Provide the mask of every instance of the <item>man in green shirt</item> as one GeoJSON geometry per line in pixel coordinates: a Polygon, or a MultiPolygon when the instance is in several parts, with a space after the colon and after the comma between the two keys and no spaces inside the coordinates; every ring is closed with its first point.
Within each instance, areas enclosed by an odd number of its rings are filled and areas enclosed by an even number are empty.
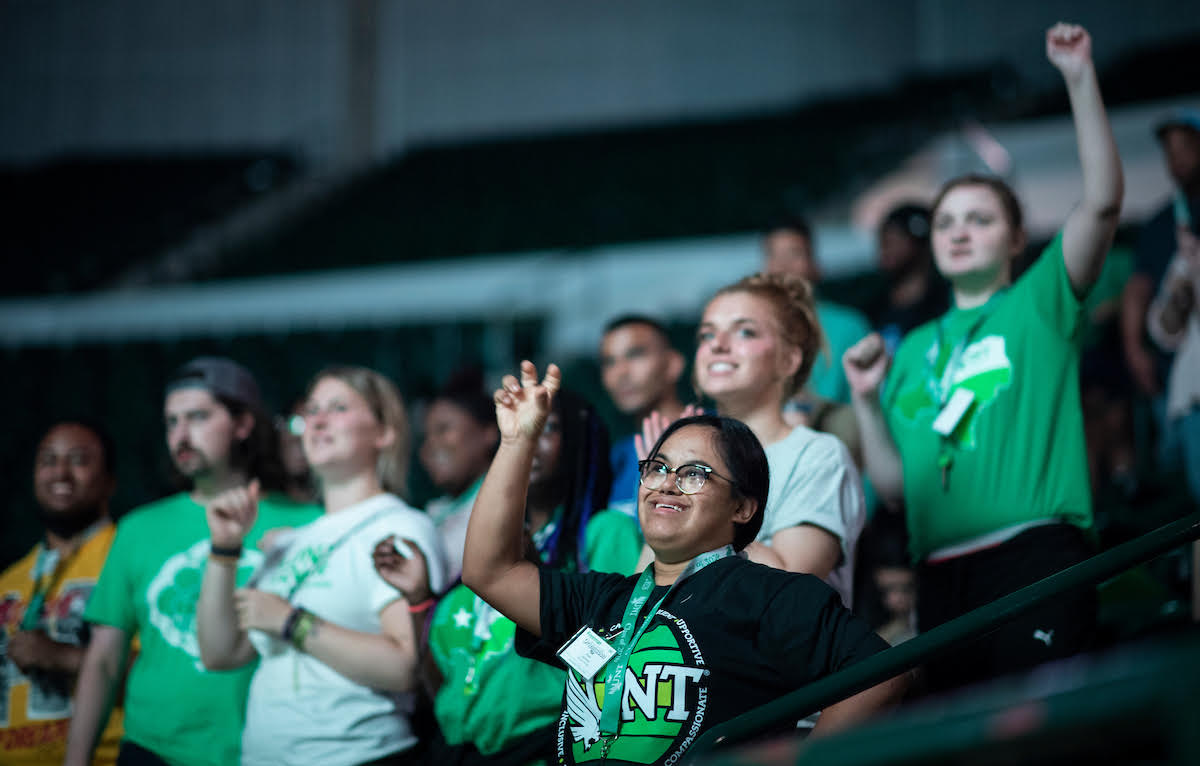
{"type": "MultiPolygon", "coordinates": [[[[270,419],[266,415],[253,376],[229,358],[201,357],[178,369],[167,386],[164,407],[167,445],[175,467],[190,489],[139,508],[121,520],[115,541],[83,616],[92,626],[92,639],[79,677],[65,763],[80,766],[90,762],[92,749],[122,682],[133,636],[138,635],[138,656],[125,687],[125,734],[119,757],[121,763],[214,766],[237,763],[247,687],[254,669],[252,664],[231,672],[207,672],[199,659],[195,615],[203,568],[211,549],[204,505],[218,493],[257,478],[265,489],[281,490],[283,476],[270,419]]],[[[298,505],[275,493],[259,504],[258,519],[241,556],[239,579],[243,584],[264,557],[254,547],[266,529],[304,524],[321,513],[316,507],[298,505]]]]}

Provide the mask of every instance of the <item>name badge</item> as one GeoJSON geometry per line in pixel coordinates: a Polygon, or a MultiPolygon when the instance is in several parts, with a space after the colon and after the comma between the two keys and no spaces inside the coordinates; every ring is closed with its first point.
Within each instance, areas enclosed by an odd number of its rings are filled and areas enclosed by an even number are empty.
{"type": "Polygon", "coordinates": [[[616,654],[616,650],[588,626],[584,626],[558,650],[557,656],[581,677],[587,680],[593,679],[609,660],[616,654]]]}
{"type": "Polygon", "coordinates": [[[944,437],[949,437],[962,420],[975,398],[974,392],[961,387],[955,390],[949,401],[933,422],[933,430],[944,437]]]}

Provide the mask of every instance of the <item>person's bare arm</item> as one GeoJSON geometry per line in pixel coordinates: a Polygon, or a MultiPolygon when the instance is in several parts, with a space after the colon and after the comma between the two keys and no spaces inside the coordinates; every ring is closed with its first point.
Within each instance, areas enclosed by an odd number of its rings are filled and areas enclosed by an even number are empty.
{"type": "Polygon", "coordinates": [[[1124,190],[1123,170],[1100,91],[1091,53],[1091,37],[1081,26],[1059,23],[1046,32],[1046,56],[1063,76],[1071,106],[1083,179],[1082,200],[1068,217],[1063,230],[1063,257],[1070,281],[1077,296],[1085,296],[1098,278],[1117,226],[1124,190]]]}
{"type": "Polygon", "coordinates": [[[498,449],[475,502],[470,518],[464,555],[463,583],[497,610],[528,632],[540,636],[540,585],[538,567],[525,558],[523,528],[529,476],[536,444],[550,411],[552,398],[561,385],[561,374],[557,366],[550,365],[542,382],[538,383],[536,367],[526,360],[521,366],[521,380],[508,374],[494,396],[501,439],[498,449]]]}
{"type": "Polygon", "coordinates": [[[382,631],[377,634],[357,631],[317,618],[302,645],[303,650],[351,681],[371,688],[397,692],[414,691],[417,685],[418,641],[407,603],[404,599],[397,599],[383,608],[379,614],[382,631]]]}
{"type": "MultiPolygon", "coordinates": [[[[227,670],[245,665],[257,656],[245,630],[240,627],[234,599],[238,566],[238,556],[222,556],[214,553],[208,557],[202,578],[201,592],[197,604],[197,639],[202,663],[211,670],[227,670]]],[[[205,509],[211,537],[211,545],[216,549],[241,550],[245,538],[257,518],[259,485],[256,479],[247,487],[231,489],[218,495],[205,509]]]]}
{"type": "Polygon", "coordinates": [[[8,649],[8,656],[23,673],[40,672],[68,676],[73,679],[79,671],[86,649],[82,647],[57,641],[51,638],[42,630],[18,631],[9,638],[8,649]]]}
{"type": "Polygon", "coordinates": [[[1200,239],[1182,227],[1177,233],[1178,249],[1168,268],[1160,293],[1152,302],[1147,312],[1147,328],[1152,339],[1165,350],[1176,351],[1183,342],[1189,317],[1195,309],[1197,301],[1197,287],[1200,283],[1200,239]]]}
{"type": "Polygon", "coordinates": [[[892,678],[823,709],[811,736],[823,736],[849,728],[865,720],[898,704],[908,687],[910,676],[906,673],[892,678]]]}
{"type": "Polygon", "coordinates": [[[73,700],[73,712],[68,731],[66,755],[63,762],[68,766],[86,766],[91,763],[92,752],[101,732],[107,723],[113,702],[124,679],[124,671],[129,649],[129,636],[121,629],[104,625],[92,625],[89,645],[81,664],[73,700]]]}
{"type": "Polygon", "coordinates": [[[781,568],[791,572],[809,573],[825,580],[841,560],[841,549],[839,539],[828,531],[812,524],[802,524],[780,530],[772,536],[770,548],[779,558],[782,564],[781,568]]]}
{"type": "Polygon", "coordinates": [[[1154,286],[1150,277],[1144,274],[1134,273],[1127,282],[1122,293],[1120,323],[1121,341],[1125,359],[1135,383],[1143,394],[1153,396],[1158,394],[1161,388],[1158,378],[1154,356],[1146,347],[1143,341],[1148,310],[1154,295],[1154,286]]]}
{"type": "Polygon", "coordinates": [[[211,557],[207,561],[203,575],[201,592],[197,605],[197,639],[202,663],[210,670],[227,670],[243,666],[258,656],[245,630],[240,629],[235,608],[234,594],[236,585],[237,561],[211,557]]]}
{"type": "Polygon", "coordinates": [[[882,339],[877,333],[872,333],[846,351],[842,361],[851,392],[851,399],[860,433],[866,472],[880,498],[890,505],[898,504],[903,499],[903,473],[901,459],[885,419],[880,398],[880,391],[890,365],[890,359],[882,339]]]}

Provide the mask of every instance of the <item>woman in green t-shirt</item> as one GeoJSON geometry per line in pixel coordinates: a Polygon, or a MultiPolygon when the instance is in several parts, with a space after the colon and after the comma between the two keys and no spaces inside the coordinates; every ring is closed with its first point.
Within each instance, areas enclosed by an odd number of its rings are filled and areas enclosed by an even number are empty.
{"type": "MultiPolygon", "coordinates": [[[[934,201],[932,242],[936,266],[953,288],[954,306],[944,316],[913,331],[904,340],[891,367],[879,335],[871,335],[845,353],[844,362],[862,435],[868,474],[883,498],[905,503],[913,558],[919,563],[918,626],[924,631],[1079,561],[1091,553],[1083,533],[1092,519],[1078,386],[1082,306],[1101,269],[1116,226],[1123,192],[1122,169],[1093,68],[1090,37],[1082,27],[1057,24],[1046,32],[1046,56],[1064,77],[1073,115],[1083,175],[1082,198],[1042,256],[1014,283],[1013,264],[1026,245],[1019,203],[1010,188],[996,177],[972,175],[949,180],[934,201]]],[[[986,639],[929,663],[930,686],[937,690],[1018,670],[1084,649],[1095,621],[1093,593],[1059,600],[1001,628],[986,639]]]]}
{"type": "MultiPolygon", "coordinates": [[[[446,766],[453,764],[523,764],[549,761],[565,676],[560,669],[518,656],[513,646],[517,626],[460,583],[440,599],[429,625],[427,679],[435,698],[434,709],[441,736],[433,745],[431,761],[446,766]]],[[[592,405],[566,390],[559,395],[539,439],[530,475],[530,489],[525,515],[529,557],[566,571],[634,572],[641,540],[633,520],[621,513],[603,510],[611,489],[608,435],[592,405]]],[[[415,586],[407,579],[424,568],[403,566],[389,540],[381,540],[373,555],[378,573],[403,592],[415,586]]]]}

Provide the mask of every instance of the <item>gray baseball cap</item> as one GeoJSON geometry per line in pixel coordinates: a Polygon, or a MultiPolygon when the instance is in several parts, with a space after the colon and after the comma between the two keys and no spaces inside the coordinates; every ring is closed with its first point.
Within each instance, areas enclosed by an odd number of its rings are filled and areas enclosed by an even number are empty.
{"type": "Polygon", "coordinates": [[[1188,129],[1200,133],[1200,111],[1194,109],[1182,108],[1169,113],[1155,125],[1155,135],[1161,141],[1168,130],[1181,128],[1188,129]]]}
{"type": "Polygon", "coordinates": [[[247,369],[230,359],[223,357],[198,357],[188,362],[174,372],[165,388],[168,394],[179,389],[194,387],[206,389],[214,395],[243,405],[252,409],[262,409],[262,402],[259,387],[253,376],[247,369]]]}

